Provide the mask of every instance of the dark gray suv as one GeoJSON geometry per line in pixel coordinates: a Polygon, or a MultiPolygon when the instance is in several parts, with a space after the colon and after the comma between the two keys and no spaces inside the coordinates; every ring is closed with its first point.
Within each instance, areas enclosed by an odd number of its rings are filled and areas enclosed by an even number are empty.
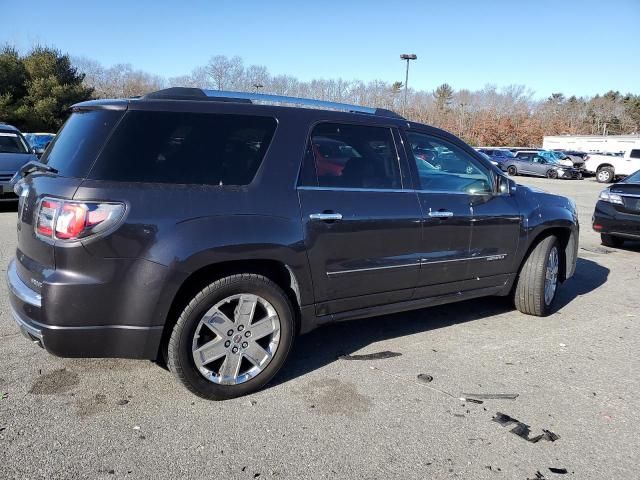
{"type": "Polygon", "coordinates": [[[25,166],[15,187],[19,196],[18,249],[7,271],[12,314],[26,336],[55,355],[70,357],[119,357],[162,360],[187,388],[206,399],[225,399],[255,391],[271,379],[283,365],[297,335],[327,323],[396,312],[491,295],[512,295],[519,311],[538,316],[549,314],[558,284],[573,276],[578,244],[578,221],[574,203],[564,197],[538,192],[516,184],[465,143],[443,131],[406,120],[387,110],[276,96],[177,88],[156,92],[139,99],[94,101],[75,105],[73,113],[40,162],[25,166]]]}

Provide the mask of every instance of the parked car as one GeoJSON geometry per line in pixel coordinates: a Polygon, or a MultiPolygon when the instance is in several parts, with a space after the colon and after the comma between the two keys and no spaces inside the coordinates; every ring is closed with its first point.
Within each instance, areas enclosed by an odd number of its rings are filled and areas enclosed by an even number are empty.
{"type": "Polygon", "coordinates": [[[267,383],[283,366],[297,335],[328,323],[390,313],[492,295],[513,296],[516,307],[528,315],[543,316],[551,312],[558,285],[574,274],[578,246],[579,224],[574,201],[518,185],[458,138],[439,129],[412,122],[386,110],[277,96],[171,87],[136,99],[90,101],[74,105],[70,118],[42,157],[15,185],[20,194],[17,253],[7,269],[11,308],[15,319],[26,336],[55,355],[67,357],[113,357],[165,359],[176,378],[194,393],[208,399],[226,399],[255,391],[267,383]],[[340,173],[317,167],[324,162],[315,146],[329,142],[350,153],[340,173]],[[427,166],[417,150],[436,152],[440,168],[427,166]]]}
{"type": "Polygon", "coordinates": [[[580,171],[572,167],[569,167],[554,160],[540,156],[537,152],[529,152],[519,151],[513,159],[500,164],[500,168],[511,176],[522,175],[527,175],[551,178],[574,179],[581,179],[582,175],[580,171]]]}
{"type": "Polygon", "coordinates": [[[15,174],[22,166],[28,162],[36,159],[35,155],[28,145],[20,131],[16,128],[10,125],[4,123],[0,123],[0,202],[13,202],[17,199],[10,181],[15,174]]]}
{"type": "MultiPolygon", "coordinates": [[[[564,166],[568,167],[572,167],[576,168],[573,161],[567,156],[565,154],[548,150],[518,150],[514,152],[515,157],[520,157],[524,156],[529,157],[533,154],[537,155],[553,163],[564,166]]],[[[580,166],[582,166],[584,162],[581,162],[580,166]]]]}
{"type": "Polygon", "coordinates": [[[585,161],[585,170],[590,173],[595,174],[597,182],[604,183],[609,183],[613,182],[618,178],[626,176],[640,169],[640,149],[632,149],[624,153],[623,157],[611,155],[589,154],[585,161]]]}
{"type": "Polygon", "coordinates": [[[29,145],[38,157],[41,157],[49,143],[55,138],[55,134],[49,133],[25,133],[24,136],[29,145]]]}
{"type": "Polygon", "coordinates": [[[499,167],[499,162],[495,160],[485,153],[479,150],[477,150],[479,154],[493,165],[497,167],[499,167]]]}
{"type": "Polygon", "coordinates": [[[477,150],[487,155],[498,164],[504,163],[504,162],[514,158],[514,154],[510,151],[506,149],[484,148],[478,148],[477,150]]]}
{"type": "Polygon", "coordinates": [[[621,247],[625,240],[640,240],[640,170],[601,192],[593,216],[593,229],[601,234],[602,245],[613,247],[621,247]]]}

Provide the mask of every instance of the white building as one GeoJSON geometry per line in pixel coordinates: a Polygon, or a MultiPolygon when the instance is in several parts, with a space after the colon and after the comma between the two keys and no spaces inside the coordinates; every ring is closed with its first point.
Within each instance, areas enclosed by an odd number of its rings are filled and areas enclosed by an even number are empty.
{"type": "Polygon", "coordinates": [[[555,149],[574,150],[588,152],[609,152],[614,153],[621,152],[625,152],[633,148],[640,148],[640,135],[611,135],[607,136],[595,135],[560,135],[558,136],[544,136],[543,145],[543,149],[555,149]]]}

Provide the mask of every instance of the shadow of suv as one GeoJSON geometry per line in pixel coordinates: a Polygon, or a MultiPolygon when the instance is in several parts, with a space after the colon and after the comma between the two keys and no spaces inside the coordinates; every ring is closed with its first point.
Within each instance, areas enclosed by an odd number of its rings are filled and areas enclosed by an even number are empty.
{"type": "Polygon", "coordinates": [[[24,167],[15,188],[19,196],[18,249],[7,270],[12,314],[26,336],[55,355],[73,357],[165,358],[171,371],[190,391],[209,399],[225,399],[249,393],[264,386],[281,368],[297,335],[327,323],[391,313],[491,295],[512,295],[519,311],[538,316],[549,314],[559,283],[571,277],[575,269],[579,227],[574,203],[564,198],[517,185],[468,145],[442,130],[407,121],[392,112],[364,107],[268,95],[172,88],[137,99],[89,101],[78,105],[41,160],[24,167]]]}

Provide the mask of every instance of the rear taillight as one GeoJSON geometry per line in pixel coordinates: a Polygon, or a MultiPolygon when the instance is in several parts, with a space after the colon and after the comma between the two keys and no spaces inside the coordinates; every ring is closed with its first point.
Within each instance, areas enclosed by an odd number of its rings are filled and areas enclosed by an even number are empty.
{"type": "Polygon", "coordinates": [[[118,223],[123,216],[125,209],[125,205],[121,203],[91,202],[82,202],[48,198],[44,198],[40,203],[36,220],[36,232],[38,236],[53,239],[70,241],[82,239],[106,231],[118,223]]]}

